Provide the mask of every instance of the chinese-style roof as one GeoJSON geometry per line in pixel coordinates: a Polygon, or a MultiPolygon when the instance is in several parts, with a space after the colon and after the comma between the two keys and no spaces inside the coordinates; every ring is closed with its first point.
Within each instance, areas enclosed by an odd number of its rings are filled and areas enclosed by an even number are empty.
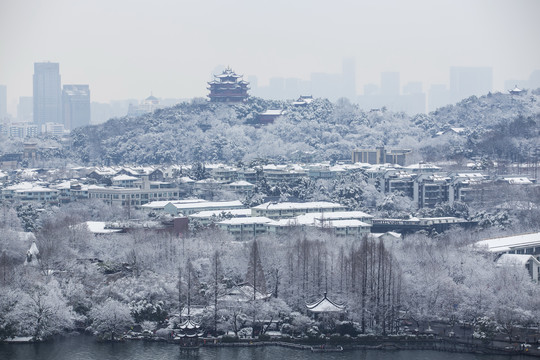
{"type": "Polygon", "coordinates": [[[514,94],[519,94],[523,92],[524,92],[524,90],[517,87],[519,86],[515,85],[515,87],[511,90],[509,90],[509,93],[514,94]]]}
{"type": "Polygon", "coordinates": [[[204,334],[203,333],[200,329],[200,324],[192,320],[188,316],[188,319],[181,324],[179,326],[179,332],[177,333],[177,337],[184,337],[191,338],[200,337],[204,334]]]}
{"type": "Polygon", "coordinates": [[[207,88],[210,92],[209,96],[211,101],[224,102],[238,102],[243,101],[248,97],[247,90],[249,90],[249,82],[243,80],[241,75],[236,74],[231,68],[227,68],[220,75],[214,75],[214,79],[208,82],[208,86],[207,88]]]}
{"type": "Polygon", "coordinates": [[[189,330],[196,329],[200,328],[200,325],[196,322],[192,320],[190,319],[192,318],[189,318],[179,325],[179,329],[185,330],[189,330]]]}
{"type": "Polygon", "coordinates": [[[306,304],[307,310],[314,313],[331,313],[344,312],[345,307],[344,305],[340,305],[334,302],[327,298],[327,294],[325,291],[323,298],[311,304],[306,304]]]}
{"type": "Polygon", "coordinates": [[[214,75],[215,77],[220,78],[224,78],[231,77],[236,78],[240,78],[243,76],[237,74],[229,67],[228,67],[224,70],[223,70],[222,74],[218,75],[214,75]]]}

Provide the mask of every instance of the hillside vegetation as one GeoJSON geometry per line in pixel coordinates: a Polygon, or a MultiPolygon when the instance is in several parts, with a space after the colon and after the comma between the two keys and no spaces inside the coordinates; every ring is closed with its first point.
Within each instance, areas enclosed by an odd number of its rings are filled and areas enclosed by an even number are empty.
{"type": "Polygon", "coordinates": [[[251,97],[246,103],[233,105],[215,104],[199,99],[135,118],[127,117],[112,119],[103,124],[76,129],[72,132],[74,160],[85,164],[98,164],[107,165],[131,163],[145,164],[190,163],[196,161],[235,163],[248,162],[256,158],[266,158],[278,161],[333,161],[350,158],[351,151],[356,148],[378,146],[410,148],[416,150],[417,160],[443,160],[477,156],[487,156],[494,160],[500,159],[522,161],[533,152],[538,143],[540,118],[540,90],[535,90],[526,95],[490,94],[478,98],[474,96],[455,104],[444,107],[428,115],[422,114],[414,116],[382,110],[366,112],[344,99],[332,103],[324,99],[317,99],[308,105],[299,108],[286,101],[270,101],[251,97]],[[268,126],[254,126],[258,113],[268,109],[284,109],[286,114],[268,126]],[[440,134],[446,130],[458,127],[466,129],[460,134],[440,134]]]}

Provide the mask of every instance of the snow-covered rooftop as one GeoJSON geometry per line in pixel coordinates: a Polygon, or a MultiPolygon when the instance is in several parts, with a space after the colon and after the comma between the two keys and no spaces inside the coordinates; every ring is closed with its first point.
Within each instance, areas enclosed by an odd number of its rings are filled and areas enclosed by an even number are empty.
{"type": "Polygon", "coordinates": [[[473,246],[480,248],[485,248],[489,251],[495,253],[510,251],[510,250],[515,249],[530,247],[540,247],[540,232],[533,233],[490,239],[488,239],[476,242],[473,246]]]}
{"type": "Polygon", "coordinates": [[[396,239],[400,239],[402,238],[402,234],[390,231],[389,232],[381,233],[371,233],[370,236],[375,239],[378,239],[384,236],[389,236],[396,239]]]}
{"type": "Polygon", "coordinates": [[[532,258],[533,262],[539,263],[537,259],[532,255],[520,254],[504,254],[500,256],[501,257],[497,260],[497,264],[500,265],[521,266],[525,266],[532,258]]]}
{"type": "Polygon", "coordinates": [[[283,110],[279,109],[269,109],[261,113],[260,114],[260,115],[264,115],[279,116],[283,114],[284,113],[283,110]]]}
{"type": "Polygon", "coordinates": [[[328,299],[326,293],[325,293],[322,299],[310,304],[306,304],[307,310],[311,312],[317,313],[340,312],[344,312],[344,306],[336,303],[328,299]]]}
{"type": "Polygon", "coordinates": [[[193,183],[196,181],[186,176],[179,178],[179,180],[180,182],[185,183],[193,183]]]}
{"type": "Polygon", "coordinates": [[[141,208],[150,209],[161,209],[165,206],[170,203],[174,205],[177,204],[187,204],[202,203],[206,203],[209,201],[202,199],[185,199],[183,200],[177,200],[159,201],[155,201],[147,203],[148,204],[141,205],[141,208]]]}
{"type": "Polygon", "coordinates": [[[438,170],[441,168],[432,164],[426,163],[416,163],[418,164],[413,164],[405,167],[405,169],[416,170],[438,170]]]}
{"type": "Polygon", "coordinates": [[[526,185],[534,183],[528,178],[526,177],[506,177],[508,178],[503,178],[503,180],[508,182],[509,184],[526,185]]]}
{"type": "Polygon", "coordinates": [[[457,173],[456,175],[457,177],[472,178],[482,178],[482,179],[486,176],[481,173],[457,173]]]}
{"type": "Polygon", "coordinates": [[[4,188],[4,191],[8,191],[18,193],[29,192],[27,191],[36,192],[54,192],[57,190],[43,186],[43,183],[33,182],[35,183],[29,182],[22,182],[15,184],[4,188]]]}
{"type": "Polygon", "coordinates": [[[251,183],[243,180],[239,180],[241,181],[236,181],[229,184],[229,186],[253,186],[255,185],[251,183]]]}
{"type": "Polygon", "coordinates": [[[361,211],[338,211],[336,212],[310,213],[297,216],[293,219],[298,225],[308,225],[313,224],[317,221],[322,222],[320,221],[338,220],[361,219],[373,218],[373,216],[361,211]]]}
{"type": "Polygon", "coordinates": [[[273,221],[272,220],[266,217],[239,217],[235,218],[232,218],[227,220],[221,221],[217,224],[226,225],[242,225],[263,224],[270,223],[273,221]]]}
{"type": "Polygon", "coordinates": [[[117,233],[122,231],[123,230],[117,229],[107,229],[106,226],[107,222],[93,221],[87,221],[85,223],[89,231],[95,234],[102,234],[117,233]]]}
{"type": "Polygon", "coordinates": [[[117,176],[116,176],[112,178],[112,181],[134,181],[139,179],[136,177],[124,174],[122,174],[117,176]]]}
{"type": "Polygon", "coordinates": [[[251,215],[251,209],[233,209],[229,210],[215,210],[203,211],[193,214],[188,217],[193,218],[211,218],[212,216],[216,216],[216,217],[224,213],[232,215],[234,217],[250,217],[251,215]]]}
{"type": "Polygon", "coordinates": [[[176,208],[180,210],[185,209],[191,209],[202,208],[200,209],[216,207],[222,208],[231,207],[242,207],[244,206],[238,199],[233,201],[212,202],[206,201],[202,202],[198,202],[182,203],[174,201],[175,202],[171,202],[176,208]]]}
{"type": "Polygon", "coordinates": [[[362,221],[354,219],[349,219],[347,220],[332,220],[325,222],[321,222],[317,224],[318,227],[325,228],[343,228],[347,227],[352,228],[360,228],[371,227],[371,225],[362,221]]]}
{"type": "Polygon", "coordinates": [[[268,202],[257,206],[253,207],[253,209],[281,210],[306,209],[314,209],[337,208],[345,208],[338,203],[326,202],[307,202],[303,203],[291,202],[276,203],[268,202]]]}

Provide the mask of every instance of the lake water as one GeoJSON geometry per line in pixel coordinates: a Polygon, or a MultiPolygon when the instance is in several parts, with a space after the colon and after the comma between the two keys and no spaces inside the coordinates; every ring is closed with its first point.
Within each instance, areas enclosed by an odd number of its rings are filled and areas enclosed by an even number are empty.
{"type": "Polygon", "coordinates": [[[5,360],[143,360],[153,359],[166,360],[172,359],[223,360],[235,359],[244,360],[283,360],[287,359],[300,360],[315,360],[320,359],[331,360],[335,359],[346,360],[444,360],[516,360],[522,358],[521,356],[499,356],[410,350],[402,351],[386,351],[368,350],[346,351],[339,353],[312,353],[308,351],[291,349],[273,346],[269,347],[237,348],[201,348],[195,351],[182,351],[177,345],[164,343],[136,341],[121,343],[97,343],[91,336],[75,336],[55,340],[51,342],[36,344],[0,344],[0,359],[5,360]]]}

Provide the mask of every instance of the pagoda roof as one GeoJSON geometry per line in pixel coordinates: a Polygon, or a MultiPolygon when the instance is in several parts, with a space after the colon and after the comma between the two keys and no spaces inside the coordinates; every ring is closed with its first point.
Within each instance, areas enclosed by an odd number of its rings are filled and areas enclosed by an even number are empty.
{"type": "Polygon", "coordinates": [[[184,330],[188,330],[199,329],[200,327],[199,323],[198,323],[194,321],[190,318],[189,318],[186,320],[178,326],[180,330],[181,329],[184,330]]]}
{"type": "Polygon", "coordinates": [[[243,77],[243,75],[239,75],[235,73],[225,73],[218,75],[214,75],[215,77],[220,78],[228,78],[230,77],[235,78],[239,78],[243,77]]]}
{"type": "Polygon", "coordinates": [[[187,317],[189,318],[178,326],[179,330],[176,335],[176,337],[183,338],[193,338],[200,337],[205,333],[202,331],[200,331],[200,325],[189,317],[187,317]]]}
{"type": "Polygon", "coordinates": [[[239,75],[234,72],[230,67],[227,67],[222,73],[218,75],[214,75],[215,77],[220,78],[225,78],[230,77],[239,78],[243,76],[244,75],[239,75]]]}
{"type": "Polygon", "coordinates": [[[314,313],[327,313],[332,312],[336,313],[340,312],[344,312],[345,306],[336,303],[327,298],[327,294],[325,291],[323,298],[315,302],[310,304],[306,304],[307,310],[314,313]]]}
{"type": "Polygon", "coordinates": [[[524,92],[524,90],[517,87],[519,86],[515,85],[516,86],[512,89],[508,91],[512,94],[518,94],[524,92]]]}

